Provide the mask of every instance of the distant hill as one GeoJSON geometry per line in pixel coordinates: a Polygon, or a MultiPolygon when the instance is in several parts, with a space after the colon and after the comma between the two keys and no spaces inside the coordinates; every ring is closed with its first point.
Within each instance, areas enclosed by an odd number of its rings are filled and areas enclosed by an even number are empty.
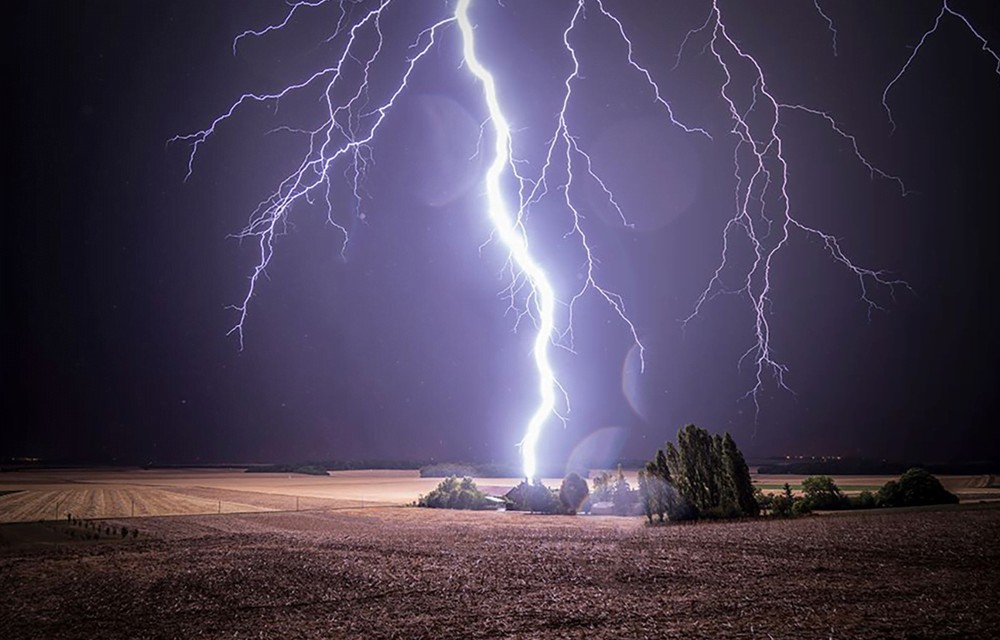
{"type": "Polygon", "coordinates": [[[420,477],[477,477],[500,478],[516,478],[524,476],[522,470],[513,466],[493,463],[472,463],[456,462],[454,463],[438,463],[422,466],[420,470],[420,477]]]}

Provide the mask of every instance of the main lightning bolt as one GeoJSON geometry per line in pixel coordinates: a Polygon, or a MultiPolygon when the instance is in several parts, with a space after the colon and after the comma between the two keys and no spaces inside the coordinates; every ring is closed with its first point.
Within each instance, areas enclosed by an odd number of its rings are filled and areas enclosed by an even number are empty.
{"type": "MultiPolygon", "coordinates": [[[[596,185],[626,228],[631,226],[611,189],[598,173],[581,135],[573,130],[569,116],[576,86],[582,79],[577,28],[588,12],[610,22],[624,48],[623,66],[647,84],[653,101],[673,126],[706,140],[716,140],[705,128],[686,124],[679,118],[649,69],[641,64],[622,21],[599,0],[578,0],[560,42],[572,67],[562,81],[562,97],[540,169],[532,176],[529,164],[518,157],[521,141],[505,114],[496,80],[477,55],[475,29],[468,15],[473,0],[462,0],[416,29],[410,47],[393,72],[386,70],[383,22],[396,0],[301,0],[290,5],[283,19],[262,29],[243,31],[231,43],[235,54],[243,41],[287,28],[299,14],[333,4],[338,14],[327,42],[340,46],[332,64],[275,92],[243,94],[203,130],[171,139],[191,145],[186,174],[190,177],[200,148],[241,109],[256,103],[275,103],[300,92],[317,91],[325,108],[320,123],[306,128],[279,127],[275,130],[301,135],[308,141],[301,161],[255,209],[246,227],[235,237],[256,240],[259,255],[232,329],[242,349],[249,305],[273,257],[275,238],[281,234],[296,203],[324,202],[328,221],[342,236],[341,252],[349,241],[347,227],[336,220],[333,192],[336,179],[345,178],[355,213],[361,215],[365,174],[373,159],[372,145],[383,122],[408,86],[413,70],[450,28],[457,25],[462,45],[462,65],[481,88],[487,116],[480,136],[490,135],[493,145],[485,178],[486,213],[493,227],[493,236],[508,253],[509,285],[503,290],[516,314],[515,330],[526,317],[535,325],[532,354],[538,377],[538,401],[519,444],[525,476],[533,478],[538,470],[537,446],[545,424],[569,412],[569,398],[558,382],[551,359],[553,346],[573,350],[574,306],[587,292],[601,297],[625,326],[644,364],[642,342],[620,296],[597,280],[597,260],[585,230],[585,207],[577,202],[582,180],[596,185]],[[565,237],[576,241],[581,257],[579,286],[573,291],[557,292],[529,241],[529,220],[533,208],[555,193],[568,221],[565,237]],[[381,73],[378,84],[369,81],[375,72],[381,73]]],[[[678,66],[690,41],[704,37],[703,52],[711,55],[722,75],[718,95],[729,112],[733,140],[733,213],[723,229],[720,262],[684,324],[693,321],[713,298],[722,295],[743,295],[754,312],[753,344],[739,361],[753,361],[756,381],[748,393],[759,411],[758,397],[769,373],[782,389],[787,368],[774,355],[769,317],[773,289],[771,275],[777,257],[796,234],[818,239],[831,258],[855,277],[869,312],[881,308],[871,292],[877,287],[892,291],[907,284],[883,271],[858,265],[849,258],[838,238],[793,216],[788,190],[789,165],[781,132],[785,118],[813,118],[848,144],[860,165],[874,178],[891,181],[904,197],[908,192],[901,179],[877,167],[864,154],[858,141],[828,111],[779,99],[768,85],[766,72],[756,58],[731,34],[717,0],[711,0],[707,19],[683,38],[673,68],[678,66]],[[744,239],[753,251],[749,267],[741,270],[732,265],[731,240],[744,239]]],[[[887,95],[947,15],[961,21],[1000,67],[1000,58],[969,20],[943,1],[940,13],[883,93],[882,103],[894,128],[887,95]]],[[[838,31],[818,0],[812,3],[830,33],[834,56],[838,50],[838,31]]]]}
{"type": "Polygon", "coordinates": [[[532,291],[532,298],[537,311],[538,327],[534,343],[534,361],[538,372],[540,403],[528,423],[525,435],[519,445],[522,451],[523,471],[527,478],[534,478],[537,470],[536,447],[543,426],[550,418],[555,410],[557,384],[550,360],[549,351],[555,329],[555,292],[543,268],[536,262],[529,249],[523,226],[511,213],[503,195],[502,180],[512,162],[510,127],[498,101],[496,86],[493,76],[481,63],[476,56],[474,30],[468,16],[468,11],[471,0],[459,0],[456,11],[457,22],[462,34],[464,63],[481,83],[494,135],[494,156],[486,175],[487,212],[500,240],[508,249],[516,268],[523,273],[532,291]]]}
{"type": "MultiPolygon", "coordinates": [[[[588,292],[596,293],[607,304],[626,327],[636,347],[641,368],[645,367],[645,350],[621,296],[600,283],[596,274],[597,261],[583,223],[584,217],[575,195],[579,176],[591,180],[601,191],[625,227],[632,227],[610,189],[596,171],[591,157],[583,148],[578,135],[571,130],[568,114],[573,97],[573,88],[580,79],[580,62],[572,40],[573,33],[585,12],[586,0],[576,0],[574,11],[562,36],[562,44],[571,62],[571,71],[563,80],[563,97],[556,115],[556,126],[546,145],[544,161],[537,177],[532,178],[519,168],[513,149],[513,135],[498,99],[495,79],[476,56],[474,30],[468,16],[471,0],[459,0],[455,14],[463,39],[464,63],[481,84],[494,132],[494,156],[487,174],[487,206],[497,236],[510,252],[512,278],[507,291],[515,308],[514,298],[521,286],[529,287],[528,301],[518,314],[518,320],[529,314],[534,319],[537,327],[533,352],[539,379],[540,403],[528,423],[525,436],[520,444],[525,475],[533,478],[538,467],[535,450],[543,425],[554,416],[566,419],[556,411],[557,391],[562,391],[551,366],[548,350],[552,344],[573,350],[574,311],[577,303],[588,292]],[[564,330],[556,335],[556,301],[555,292],[544,271],[529,251],[525,221],[533,207],[553,192],[561,193],[560,204],[569,217],[569,228],[564,236],[575,238],[582,252],[583,269],[579,288],[566,297],[567,318],[564,330]],[[518,185],[518,208],[515,216],[504,197],[501,179],[511,176],[518,185]],[[562,180],[552,177],[557,165],[566,174],[562,180]]],[[[611,21],[625,46],[627,64],[644,79],[652,91],[654,102],[664,109],[670,122],[688,133],[712,137],[701,128],[688,126],[679,121],[648,70],[636,61],[632,44],[623,25],[604,5],[602,0],[593,3],[602,16],[611,21]]],[[[568,410],[568,397],[562,392],[568,410]]]]}

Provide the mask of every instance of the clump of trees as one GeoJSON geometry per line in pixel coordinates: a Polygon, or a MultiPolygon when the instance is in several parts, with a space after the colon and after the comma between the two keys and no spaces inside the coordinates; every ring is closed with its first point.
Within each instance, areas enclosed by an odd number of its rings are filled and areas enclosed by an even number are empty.
{"type": "Polygon", "coordinates": [[[504,497],[507,502],[507,509],[517,511],[529,511],[534,513],[557,514],[568,513],[568,510],[564,508],[560,498],[560,493],[545,486],[539,479],[535,478],[530,482],[526,479],[510,490],[504,497]]]}
{"type": "Polygon", "coordinates": [[[834,510],[867,509],[879,506],[876,495],[869,490],[863,490],[857,496],[851,497],[845,495],[830,476],[821,475],[805,478],[802,482],[803,495],[793,506],[793,514],[806,513],[816,510],[834,510]]]}
{"type": "Polygon", "coordinates": [[[527,511],[541,513],[557,513],[561,511],[557,494],[543,484],[537,477],[529,482],[526,478],[504,496],[508,503],[508,510],[527,511]]]}
{"type": "Polygon", "coordinates": [[[590,493],[585,479],[575,472],[570,472],[562,481],[558,491],[548,488],[537,478],[529,482],[527,478],[504,495],[509,510],[526,511],[537,513],[574,515],[580,511],[585,511],[589,502],[590,493]]]}
{"type": "Polygon", "coordinates": [[[460,479],[452,476],[445,479],[433,490],[425,496],[420,496],[417,502],[418,506],[424,507],[474,510],[489,509],[495,506],[488,500],[486,494],[479,490],[472,479],[468,477],[460,479]]]}
{"type": "Polygon", "coordinates": [[[803,510],[807,511],[820,510],[838,510],[852,507],[851,503],[838,487],[832,477],[824,475],[807,477],[802,481],[803,497],[803,510]]]}
{"type": "Polygon", "coordinates": [[[690,424],[678,431],[676,444],[667,442],[666,451],[658,450],[655,458],[640,471],[639,482],[640,500],[648,520],[687,520],[701,517],[720,518],[755,516],[761,512],[745,459],[729,433],[713,436],[704,429],[690,424]]]}
{"type": "Polygon", "coordinates": [[[555,514],[564,513],[563,507],[559,499],[558,493],[543,484],[537,478],[528,486],[527,497],[527,506],[529,511],[537,513],[555,514]]]}
{"type": "Polygon", "coordinates": [[[620,466],[616,474],[604,472],[592,479],[593,489],[589,488],[586,480],[575,472],[571,472],[564,477],[558,491],[549,488],[536,479],[532,481],[524,480],[505,495],[509,510],[531,511],[537,513],[574,515],[578,513],[589,513],[596,503],[609,503],[612,507],[612,512],[618,515],[628,515],[632,513],[637,500],[637,492],[629,485],[620,466]]]}
{"type": "Polygon", "coordinates": [[[937,478],[924,469],[920,468],[911,468],[902,474],[898,480],[890,480],[879,490],[876,499],[879,506],[891,507],[918,506],[940,504],[955,504],[959,502],[958,497],[945,489],[937,478]]]}
{"type": "Polygon", "coordinates": [[[781,493],[777,494],[769,493],[765,495],[762,491],[758,491],[757,496],[759,504],[763,512],[768,512],[773,515],[783,517],[792,515],[796,510],[796,506],[797,500],[791,488],[790,484],[785,482],[781,493]]]}
{"type": "Polygon", "coordinates": [[[629,515],[633,513],[633,507],[639,499],[638,492],[631,487],[625,476],[621,465],[619,465],[616,472],[612,474],[605,471],[592,479],[593,489],[584,510],[589,511],[593,505],[600,503],[611,503],[614,515],[629,515]]]}
{"type": "Polygon", "coordinates": [[[776,494],[770,493],[766,495],[760,490],[757,494],[757,500],[762,510],[776,516],[789,516],[804,515],[815,510],[832,511],[840,509],[850,509],[859,508],[861,503],[857,503],[846,496],[831,476],[810,476],[802,481],[802,496],[796,496],[792,489],[791,485],[786,482],[780,493],[776,494]]]}

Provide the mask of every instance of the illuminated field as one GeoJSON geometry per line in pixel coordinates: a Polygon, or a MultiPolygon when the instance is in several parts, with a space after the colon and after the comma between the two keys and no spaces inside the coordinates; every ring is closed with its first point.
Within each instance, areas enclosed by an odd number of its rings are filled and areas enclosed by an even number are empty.
{"type": "MultiPolygon", "coordinates": [[[[0,475],[0,491],[15,491],[0,497],[0,522],[32,521],[65,518],[67,513],[84,518],[101,518],[155,515],[182,515],[347,508],[411,504],[419,495],[429,492],[440,482],[440,478],[420,478],[418,471],[339,471],[326,477],[291,474],[268,474],[209,469],[199,470],[67,470],[11,472],[0,475]]],[[[494,479],[484,478],[477,481],[485,489],[500,493],[517,484],[517,479],[494,479]]]]}
{"type": "MultiPolygon", "coordinates": [[[[139,516],[187,515],[328,509],[408,505],[440,483],[440,478],[420,478],[417,471],[338,471],[326,477],[291,474],[253,474],[240,471],[207,469],[201,470],[66,470],[11,472],[0,475],[0,522],[17,522],[62,519],[69,513],[81,518],[109,518],[139,516]]],[[[989,476],[943,476],[942,482],[965,501],[1000,498],[996,479],[989,476]]],[[[838,485],[848,494],[879,487],[892,476],[845,476],[836,478],[838,485]]],[[[796,488],[805,476],[754,476],[755,481],[767,491],[777,492],[785,482],[796,488]]],[[[520,480],[512,478],[477,478],[478,486],[491,493],[502,494],[520,480]]],[[[559,487],[560,479],[545,479],[548,486],[559,487]]],[[[637,485],[635,472],[625,474],[633,486],[637,485]]]]}

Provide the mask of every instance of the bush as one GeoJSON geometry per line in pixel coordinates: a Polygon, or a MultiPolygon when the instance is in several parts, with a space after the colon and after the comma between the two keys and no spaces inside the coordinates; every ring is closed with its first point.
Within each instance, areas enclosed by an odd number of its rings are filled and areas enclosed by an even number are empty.
{"type": "Polygon", "coordinates": [[[754,496],[762,512],[767,512],[771,510],[773,506],[773,502],[774,494],[771,493],[765,494],[760,487],[754,487],[754,496]]]}
{"type": "Polygon", "coordinates": [[[432,491],[426,496],[420,496],[417,504],[422,507],[459,509],[472,510],[489,509],[493,507],[492,503],[486,499],[486,494],[478,490],[472,479],[467,477],[460,481],[453,476],[445,479],[432,491]]]}
{"type": "Polygon", "coordinates": [[[877,506],[877,500],[875,494],[868,490],[862,490],[858,496],[849,498],[850,508],[855,509],[869,509],[877,506]]]}
{"type": "Polygon", "coordinates": [[[537,479],[529,487],[527,494],[527,501],[529,510],[533,512],[552,514],[565,512],[559,498],[558,494],[544,485],[537,479]]]}
{"type": "Polygon", "coordinates": [[[838,510],[849,506],[849,502],[834,481],[830,476],[812,476],[802,480],[803,498],[805,505],[809,510],[838,510]]]}
{"type": "Polygon", "coordinates": [[[945,489],[937,478],[922,468],[912,468],[900,476],[899,481],[889,481],[880,489],[877,495],[877,502],[879,506],[889,507],[916,506],[939,504],[955,504],[959,502],[958,497],[945,489]]]}
{"type": "Polygon", "coordinates": [[[574,514],[579,511],[590,493],[586,481],[575,472],[571,472],[562,481],[559,492],[559,500],[564,509],[567,513],[574,514]]]}
{"type": "Polygon", "coordinates": [[[786,482],[781,493],[776,495],[770,493],[770,504],[773,515],[783,517],[792,515],[796,500],[789,484],[786,482]]]}
{"type": "Polygon", "coordinates": [[[806,500],[800,498],[798,499],[793,499],[791,507],[791,515],[798,516],[805,515],[811,512],[811,508],[806,500]]]}

